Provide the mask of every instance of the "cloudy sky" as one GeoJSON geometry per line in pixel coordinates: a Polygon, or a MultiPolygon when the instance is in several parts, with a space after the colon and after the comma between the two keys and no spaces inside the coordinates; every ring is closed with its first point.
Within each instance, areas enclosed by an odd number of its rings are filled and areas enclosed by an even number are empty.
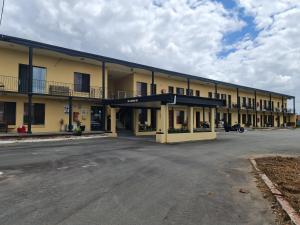
{"type": "Polygon", "coordinates": [[[46,1],[36,0],[6,0],[3,23],[0,29],[0,33],[36,40],[62,46],[104,55],[195,75],[290,94],[296,96],[297,109],[300,113],[300,0],[147,0],[50,0],[46,1]]]}

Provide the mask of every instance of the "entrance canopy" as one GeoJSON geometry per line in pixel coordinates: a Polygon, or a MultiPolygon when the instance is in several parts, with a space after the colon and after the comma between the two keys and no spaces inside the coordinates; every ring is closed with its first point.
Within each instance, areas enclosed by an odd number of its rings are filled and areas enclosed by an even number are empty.
{"type": "Polygon", "coordinates": [[[159,109],[163,105],[169,104],[186,106],[195,107],[210,107],[225,106],[225,101],[223,100],[208,98],[192,96],[180,95],[173,94],[169,94],[164,94],[145,96],[133,97],[129,98],[117,99],[107,99],[103,100],[103,103],[112,107],[120,107],[143,108],[155,108],[159,109]]]}

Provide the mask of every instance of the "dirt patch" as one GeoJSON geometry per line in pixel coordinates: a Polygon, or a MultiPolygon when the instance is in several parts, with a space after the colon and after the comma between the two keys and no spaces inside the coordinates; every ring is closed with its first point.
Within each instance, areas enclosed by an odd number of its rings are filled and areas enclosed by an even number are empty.
{"type": "Polygon", "coordinates": [[[288,157],[269,157],[263,158],[256,159],[257,164],[259,169],[265,173],[269,177],[273,183],[275,183],[279,191],[284,195],[285,199],[289,201],[293,208],[298,212],[300,212],[300,157],[294,157],[296,158],[288,157]]]}
{"type": "Polygon", "coordinates": [[[261,191],[263,193],[263,197],[268,200],[271,206],[270,208],[275,216],[275,225],[294,225],[287,214],[286,213],[281,207],[280,205],[269,189],[256,172],[254,172],[254,176],[256,177],[257,181],[257,186],[261,191]]]}
{"type": "MultiPolygon", "coordinates": [[[[288,201],[295,210],[299,215],[300,209],[300,157],[285,157],[278,156],[274,157],[270,157],[258,158],[256,160],[257,166],[262,172],[266,174],[276,187],[282,194],[284,198],[288,201]]],[[[260,183],[264,183],[259,179],[258,186],[264,193],[264,197],[270,199],[274,203],[272,197],[270,197],[271,193],[266,186],[260,183]]],[[[280,214],[285,217],[276,205],[272,205],[272,209],[276,211],[280,214]]],[[[286,219],[283,220],[287,222],[286,219]]]]}

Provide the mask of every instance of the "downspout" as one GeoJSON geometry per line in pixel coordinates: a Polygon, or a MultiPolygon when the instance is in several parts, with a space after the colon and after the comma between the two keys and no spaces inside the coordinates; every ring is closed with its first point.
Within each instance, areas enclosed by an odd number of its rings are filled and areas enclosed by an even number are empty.
{"type": "Polygon", "coordinates": [[[168,105],[176,105],[177,101],[177,97],[178,96],[174,95],[174,99],[173,102],[169,103],[166,104],[168,105]]]}

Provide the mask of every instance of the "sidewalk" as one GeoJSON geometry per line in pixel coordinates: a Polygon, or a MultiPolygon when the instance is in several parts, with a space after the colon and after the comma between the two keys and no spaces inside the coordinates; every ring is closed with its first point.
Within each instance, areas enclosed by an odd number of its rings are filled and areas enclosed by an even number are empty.
{"type": "Polygon", "coordinates": [[[24,143],[42,142],[53,141],[74,140],[87,139],[102,138],[107,137],[104,133],[104,132],[100,131],[102,132],[86,132],[81,135],[83,136],[76,136],[71,133],[67,132],[48,133],[44,133],[24,134],[10,133],[0,134],[0,145],[3,144],[24,143]]]}

